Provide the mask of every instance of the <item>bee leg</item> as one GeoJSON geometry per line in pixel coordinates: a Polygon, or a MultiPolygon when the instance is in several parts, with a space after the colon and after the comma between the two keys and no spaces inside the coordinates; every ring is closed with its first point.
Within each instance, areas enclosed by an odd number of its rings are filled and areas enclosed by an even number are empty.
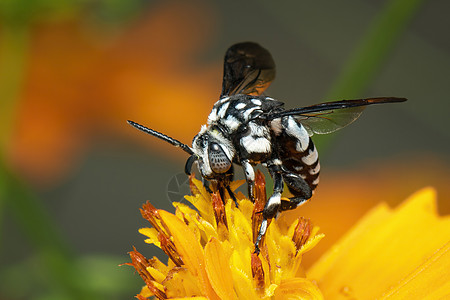
{"type": "Polygon", "coordinates": [[[241,162],[241,163],[243,167],[245,176],[247,182],[248,190],[248,194],[249,198],[253,203],[254,201],[254,195],[255,177],[255,173],[253,167],[249,162],[248,160],[245,160],[241,162]]]}
{"type": "Polygon", "coordinates": [[[237,199],[234,193],[231,189],[229,185],[226,185],[226,188],[230,196],[234,202],[236,207],[238,207],[238,204],[237,199]]]}
{"type": "Polygon", "coordinates": [[[263,220],[255,243],[255,253],[259,253],[259,244],[262,238],[265,234],[267,229],[267,220],[276,217],[280,209],[281,203],[281,195],[283,191],[283,177],[281,173],[281,169],[279,165],[273,164],[267,166],[272,176],[274,184],[274,190],[272,195],[267,202],[262,212],[263,216],[263,220]]]}
{"type": "Polygon", "coordinates": [[[209,186],[210,184],[210,182],[206,179],[203,177],[202,178],[202,183],[208,193],[212,193],[212,191],[209,186]]]}
{"type": "Polygon", "coordinates": [[[307,202],[312,196],[312,190],[305,180],[300,176],[294,173],[288,172],[283,172],[283,177],[284,181],[288,187],[290,192],[295,196],[288,201],[282,200],[280,209],[281,211],[290,210],[294,209],[303,204],[307,202]]]}
{"type": "Polygon", "coordinates": [[[237,199],[234,193],[231,189],[230,187],[230,183],[232,182],[234,175],[234,170],[233,166],[218,180],[218,189],[224,205],[226,204],[225,201],[225,190],[226,190],[231,198],[234,202],[236,207],[238,207],[238,204],[237,199]]]}
{"type": "Polygon", "coordinates": [[[225,206],[225,196],[226,198],[225,191],[225,186],[222,181],[218,181],[217,184],[217,189],[219,192],[219,194],[222,200],[222,202],[225,206]]]}

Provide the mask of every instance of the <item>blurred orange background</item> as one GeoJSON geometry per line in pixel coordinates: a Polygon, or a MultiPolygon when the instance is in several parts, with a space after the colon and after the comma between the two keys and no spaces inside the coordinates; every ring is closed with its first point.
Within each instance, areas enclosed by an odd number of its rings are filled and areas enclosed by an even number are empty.
{"type": "MultiPolygon", "coordinates": [[[[1,6],[0,41],[0,95],[2,103],[0,127],[4,168],[15,175],[34,194],[77,257],[111,256],[118,262],[128,262],[126,253],[133,246],[148,250],[136,229],[146,225],[139,215],[139,206],[148,199],[158,208],[173,210],[168,195],[168,184],[173,177],[183,172],[185,153],[126,125],[126,119],[134,120],[189,144],[202,125],[221,90],[223,56],[226,49],[234,43],[248,40],[258,42],[271,52],[277,65],[277,77],[267,94],[286,103],[286,107],[299,107],[325,101],[348,99],[354,95],[341,95],[339,99],[328,99],[327,95],[351,59],[357,48],[388,4],[367,0],[349,0],[342,4],[317,4],[289,1],[283,6],[266,1],[142,1],[93,1],[61,3],[41,0],[32,5],[24,1],[7,1],[1,6]]],[[[448,118],[450,87],[450,43],[446,30],[450,25],[445,13],[449,8],[449,3],[429,1],[420,5],[376,68],[369,82],[358,97],[392,96],[409,98],[407,103],[368,108],[357,122],[337,133],[320,151],[322,168],[320,185],[311,203],[285,216],[302,214],[321,227],[326,237],[305,261],[308,266],[375,204],[383,200],[394,206],[418,189],[431,184],[438,191],[440,214],[450,213],[450,138],[448,118]]],[[[2,249],[0,278],[17,278],[11,275],[33,256],[33,244],[7,206],[2,211],[2,249]]],[[[17,295],[3,284],[0,288],[0,298],[20,299],[29,297],[29,289],[17,295]]],[[[107,296],[117,299],[140,284],[137,277],[135,282],[107,296]]],[[[132,271],[123,267],[113,271],[132,277],[132,271]]],[[[35,287],[41,285],[30,274],[26,278],[35,287]]],[[[43,284],[39,289],[43,296],[50,285],[43,284]]],[[[162,254],[156,251],[145,256],[162,254]]],[[[238,167],[238,178],[243,176],[238,167]]]]}

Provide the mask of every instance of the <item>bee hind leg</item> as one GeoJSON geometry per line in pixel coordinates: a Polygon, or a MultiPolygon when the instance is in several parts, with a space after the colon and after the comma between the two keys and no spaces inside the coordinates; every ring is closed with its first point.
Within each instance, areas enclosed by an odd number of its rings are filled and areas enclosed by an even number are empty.
{"type": "Polygon", "coordinates": [[[308,201],[312,196],[312,190],[306,181],[300,176],[294,173],[288,172],[284,172],[283,177],[284,181],[286,184],[289,190],[294,196],[288,201],[282,199],[280,209],[282,211],[295,209],[308,201]]]}

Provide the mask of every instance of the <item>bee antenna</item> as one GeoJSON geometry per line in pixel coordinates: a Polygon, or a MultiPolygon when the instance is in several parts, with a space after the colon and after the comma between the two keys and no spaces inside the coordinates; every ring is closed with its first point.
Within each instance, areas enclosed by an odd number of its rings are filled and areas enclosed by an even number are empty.
{"type": "Polygon", "coordinates": [[[134,121],[128,120],[127,122],[132,126],[137,129],[141,131],[156,137],[169,143],[175,146],[180,148],[186,152],[190,155],[193,155],[194,153],[190,147],[183,143],[177,140],[157,131],[153,130],[135,122],[134,121]]]}

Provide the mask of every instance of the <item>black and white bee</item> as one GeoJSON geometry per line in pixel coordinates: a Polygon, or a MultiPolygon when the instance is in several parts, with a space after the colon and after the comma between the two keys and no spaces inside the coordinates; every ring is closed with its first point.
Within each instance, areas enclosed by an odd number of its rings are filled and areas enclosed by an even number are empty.
{"type": "Polygon", "coordinates": [[[270,53],[259,45],[251,42],[245,42],[232,45],[225,54],[222,90],[219,100],[215,103],[207,120],[207,124],[202,126],[200,132],[193,138],[192,147],[161,133],[131,121],[127,121],[134,127],[182,149],[190,155],[186,163],[185,172],[190,175],[192,166],[196,162],[206,188],[211,181],[219,191],[223,200],[226,192],[237,203],[229,184],[233,178],[233,163],[242,166],[248,186],[249,198],[254,201],[255,165],[261,164],[267,168],[274,182],[273,192],[262,211],[263,219],[255,245],[255,252],[259,253],[259,244],[267,229],[267,220],[276,217],[280,212],[296,208],[309,200],[319,182],[320,165],[317,150],[311,138],[312,134],[328,134],[346,126],[356,120],[367,105],[383,103],[404,102],[405,98],[386,97],[328,102],[301,108],[287,109],[283,107],[284,103],[262,94],[275,77],[275,64],[270,53]],[[292,196],[288,201],[281,199],[285,183],[292,196]]]}

